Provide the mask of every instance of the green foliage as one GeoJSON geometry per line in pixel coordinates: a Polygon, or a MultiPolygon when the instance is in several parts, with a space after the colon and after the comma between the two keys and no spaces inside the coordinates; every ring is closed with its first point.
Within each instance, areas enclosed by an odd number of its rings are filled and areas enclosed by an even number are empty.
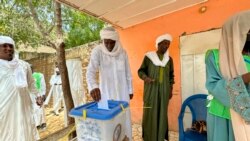
{"type": "MultiPolygon", "coordinates": [[[[55,15],[54,0],[32,0],[32,4],[35,10],[38,22],[41,26],[39,28],[35,22],[34,17],[29,6],[28,0],[0,0],[0,35],[7,35],[13,37],[15,41],[19,44],[25,44],[34,47],[41,45],[49,45],[47,40],[54,41],[57,37],[55,25],[55,15]]],[[[65,39],[66,47],[69,48],[81,45],[92,41],[99,40],[99,33],[100,29],[104,26],[104,22],[101,21],[94,18],[65,6],[62,6],[62,17],[59,17],[62,19],[63,29],[65,39]]]]}
{"type": "Polygon", "coordinates": [[[102,28],[104,25],[105,24],[101,21],[97,20],[94,18],[87,15],[73,10],[69,10],[68,12],[67,10],[67,14],[72,16],[64,16],[69,18],[68,20],[66,19],[65,21],[70,21],[68,22],[64,22],[66,27],[67,39],[65,40],[67,48],[68,47],[76,46],[81,45],[90,42],[95,41],[100,39],[99,32],[102,28]]]}
{"type": "Polygon", "coordinates": [[[0,6],[0,12],[1,10],[0,19],[0,34],[2,35],[6,35],[10,36],[19,44],[32,44],[32,46],[38,45],[41,40],[41,35],[35,30],[35,26],[33,21],[27,13],[28,8],[20,8],[18,4],[7,0],[2,0],[0,6]]]}

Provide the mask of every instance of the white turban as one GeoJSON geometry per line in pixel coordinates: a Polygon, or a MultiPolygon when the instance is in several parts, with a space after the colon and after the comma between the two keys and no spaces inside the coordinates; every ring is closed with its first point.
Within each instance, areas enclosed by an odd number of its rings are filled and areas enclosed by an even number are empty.
{"type": "Polygon", "coordinates": [[[101,39],[109,39],[117,41],[119,38],[119,36],[116,30],[112,27],[105,27],[107,28],[103,28],[100,32],[100,35],[101,39]]]}
{"type": "Polygon", "coordinates": [[[8,36],[0,36],[0,44],[10,44],[14,46],[15,48],[15,43],[13,39],[8,36]]]}
{"type": "Polygon", "coordinates": [[[55,72],[59,72],[59,68],[57,67],[53,70],[55,70],[55,72]]]}
{"type": "Polygon", "coordinates": [[[167,40],[171,42],[172,40],[172,36],[169,34],[165,34],[160,36],[156,39],[156,45],[155,43],[156,48],[158,48],[158,44],[164,40],[167,40]]]}

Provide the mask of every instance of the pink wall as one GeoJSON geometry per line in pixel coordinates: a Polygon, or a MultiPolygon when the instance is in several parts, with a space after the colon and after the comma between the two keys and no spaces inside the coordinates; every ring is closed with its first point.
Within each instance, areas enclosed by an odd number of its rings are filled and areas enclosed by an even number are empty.
{"type": "Polygon", "coordinates": [[[134,94],[134,98],[131,103],[132,117],[133,122],[141,122],[142,116],[142,108],[143,85],[143,81],[138,78],[137,71],[140,66],[145,53],[155,49],[154,43],[157,36],[166,33],[170,33],[173,37],[173,41],[170,47],[170,55],[174,59],[175,76],[174,95],[170,102],[169,107],[169,122],[170,130],[178,131],[178,124],[177,120],[181,104],[181,86],[180,82],[181,77],[180,64],[180,59],[179,38],[184,31],[188,34],[208,30],[208,29],[221,27],[225,20],[232,15],[240,11],[250,9],[250,0],[208,0],[208,2],[201,4],[176,12],[158,18],[135,26],[125,29],[119,30],[122,42],[125,49],[127,50],[130,61],[130,64],[133,76],[134,94]],[[207,6],[207,11],[204,13],[199,13],[199,8],[202,6],[207,6]]]}

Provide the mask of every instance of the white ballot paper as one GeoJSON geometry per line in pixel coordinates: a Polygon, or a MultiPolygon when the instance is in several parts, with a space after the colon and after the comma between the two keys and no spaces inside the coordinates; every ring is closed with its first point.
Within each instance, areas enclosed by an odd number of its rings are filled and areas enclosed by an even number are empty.
{"type": "Polygon", "coordinates": [[[108,99],[106,95],[101,95],[101,98],[99,102],[98,103],[98,109],[110,110],[108,104],[108,99]]]}

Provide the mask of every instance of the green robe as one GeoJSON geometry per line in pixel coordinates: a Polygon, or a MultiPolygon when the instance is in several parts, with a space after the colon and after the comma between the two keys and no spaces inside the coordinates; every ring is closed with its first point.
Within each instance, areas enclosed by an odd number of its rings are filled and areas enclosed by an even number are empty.
{"type": "Polygon", "coordinates": [[[32,75],[35,81],[35,86],[38,91],[40,91],[41,90],[41,86],[42,74],[38,72],[34,72],[32,75]]]}
{"type": "Polygon", "coordinates": [[[168,139],[168,112],[169,94],[171,90],[174,83],[174,74],[173,61],[171,57],[169,57],[169,60],[165,67],[161,67],[154,65],[150,59],[146,56],[145,57],[141,66],[138,71],[138,76],[142,79],[145,75],[151,78],[155,79],[155,81],[149,84],[144,83],[144,94],[143,98],[144,104],[143,116],[142,127],[142,134],[144,141],[164,141],[165,136],[166,134],[166,139],[168,139]]]}

